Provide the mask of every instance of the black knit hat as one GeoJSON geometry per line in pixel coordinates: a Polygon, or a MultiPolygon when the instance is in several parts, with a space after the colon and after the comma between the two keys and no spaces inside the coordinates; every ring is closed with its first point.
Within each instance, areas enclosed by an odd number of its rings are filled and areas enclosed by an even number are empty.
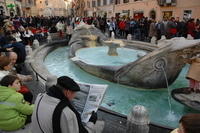
{"type": "Polygon", "coordinates": [[[80,88],[78,84],[72,79],[66,76],[62,76],[58,78],[57,81],[57,85],[62,87],[67,90],[76,91],[80,91],[80,88]]]}

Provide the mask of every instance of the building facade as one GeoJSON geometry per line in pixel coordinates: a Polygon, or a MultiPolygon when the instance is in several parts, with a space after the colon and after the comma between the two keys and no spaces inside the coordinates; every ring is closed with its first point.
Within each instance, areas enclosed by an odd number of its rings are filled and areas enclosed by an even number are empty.
{"type": "Polygon", "coordinates": [[[7,14],[6,1],[4,0],[0,0],[0,15],[7,15],[8,13],[7,14]]]}
{"type": "Polygon", "coordinates": [[[101,16],[101,17],[105,16],[109,18],[119,16],[129,16],[138,19],[144,16],[158,20],[162,20],[165,17],[169,18],[173,16],[174,17],[179,17],[180,19],[189,18],[200,18],[200,14],[197,12],[200,12],[200,0],[150,0],[84,0],[85,4],[84,13],[85,16],[101,16]]]}
{"type": "Polygon", "coordinates": [[[36,3],[36,7],[39,12],[38,11],[38,15],[49,16],[65,16],[69,15],[69,9],[68,11],[69,1],[65,0],[38,0],[36,3]]]}
{"type": "Polygon", "coordinates": [[[22,0],[22,8],[23,16],[32,16],[36,15],[37,10],[36,9],[36,1],[38,0],[22,0]]]}
{"type": "Polygon", "coordinates": [[[22,9],[21,0],[0,0],[0,15],[5,15],[14,16],[16,15],[21,16],[22,14],[22,9]]]}
{"type": "Polygon", "coordinates": [[[196,18],[194,19],[200,18],[200,13],[199,15],[200,9],[200,0],[188,0],[190,1],[186,0],[159,0],[158,4],[160,5],[161,9],[161,16],[164,17],[168,17],[172,16],[176,18],[179,18],[181,20],[192,18],[196,18]]]}

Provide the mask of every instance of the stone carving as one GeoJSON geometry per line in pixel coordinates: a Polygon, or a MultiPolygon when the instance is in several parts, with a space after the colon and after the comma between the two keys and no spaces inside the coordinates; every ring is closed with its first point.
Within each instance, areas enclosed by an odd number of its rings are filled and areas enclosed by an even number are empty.
{"type": "Polygon", "coordinates": [[[56,85],[57,81],[57,76],[53,75],[49,75],[48,74],[47,79],[45,84],[46,92],[51,86],[56,85]]]}
{"type": "Polygon", "coordinates": [[[166,40],[166,39],[165,35],[162,35],[160,40],[156,41],[158,42],[158,45],[164,41],[166,40]]]}
{"type": "Polygon", "coordinates": [[[49,43],[52,42],[52,38],[49,32],[46,34],[48,34],[47,39],[48,44],[49,43]]]}
{"type": "MultiPolygon", "coordinates": [[[[150,89],[163,88],[167,87],[166,84],[166,78],[163,73],[166,73],[167,79],[169,85],[173,83],[179,74],[185,64],[183,57],[189,57],[194,56],[200,53],[200,40],[188,40],[184,38],[175,38],[168,40],[163,40],[159,47],[155,45],[148,44],[143,42],[136,41],[116,40],[111,40],[94,27],[90,26],[89,28],[80,28],[74,32],[71,39],[69,43],[70,47],[69,58],[77,57],[75,54],[78,49],[88,47],[85,40],[80,37],[86,33],[89,33],[88,30],[94,35],[98,36],[97,42],[98,46],[103,46],[109,43],[117,41],[123,43],[116,43],[123,47],[123,46],[140,49],[148,51],[148,53],[135,61],[122,66],[101,66],[88,64],[79,58],[72,61],[86,71],[92,74],[105,79],[115,82],[131,86],[150,89]]],[[[87,27],[89,26],[84,26],[87,27]]]]}
{"type": "Polygon", "coordinates": [[[156,44],[156,40],[157,40],[155,36],[154,35],[151,39],[151,44],[156,44]]]}
{"type": "Polygon", "coordinates": [[[137,105],[133,107],[132,111],[127,117],[127,133],[148,133],[149,131],[149,124],[150,120],[149,118],[147,109],[143,106],[141,105],[137,105]]]}
{"type": "Polygon", "coordinates": [[[193,37],[189,34],[187,34],[187,39],[189,40],[193,40],[195,38],[193,37]]]}
{"type": "Polygon", "coordinates": [[[30,45],[26,45],[25,49],[26,53],[26,56],[30,56],[32,53],[32,47],[31,49],[30,45]]]}
{"type": "Polygon", "coordinates": [[[127,40],[132,40],[132,35],[130,34],[127,35],[127,40]]]}
{"type": "Polygon", "coordinates": [[[112,43],[111,45],[108,45],[109,49],[108,51],[108,55],[113,56],[118,56],[117,49],[119,46],[119,44],[112,43]]]}
{"type": "Polygon", "coordinates": [[[40,45],[38,40],[36,39],[34,39],[33,43],[33,47],[32,45],[33,49],[39,48],[40,45]]]}

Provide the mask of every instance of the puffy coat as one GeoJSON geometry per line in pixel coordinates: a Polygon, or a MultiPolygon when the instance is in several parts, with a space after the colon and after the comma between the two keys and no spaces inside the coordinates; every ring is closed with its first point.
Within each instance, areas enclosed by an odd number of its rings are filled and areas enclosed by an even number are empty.
{"type": "Polygon", "coordinates": [[[0,86],[0,129],[6,131],[12,131],[20,129],[20,128],[24,127],[27,117],[27,115],[31,115],[33,111],[33,105],[30,105],[27,103],[25,101],[22,94],[18,93],[14,88],[4,87],[5,86],[0,86]]]}

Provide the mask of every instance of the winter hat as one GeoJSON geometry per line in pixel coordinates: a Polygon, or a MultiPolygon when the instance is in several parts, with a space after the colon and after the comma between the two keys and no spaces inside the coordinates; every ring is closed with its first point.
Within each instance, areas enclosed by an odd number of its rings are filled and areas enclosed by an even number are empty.
{"type": "Polygon", "coordinates": [[[58,78],[57,81],[57,86],[60,86],[67,90],[76,91],[80,91],[80,88],[78,84],[72,79],[66,76],[62,76],[58,78]]]}

